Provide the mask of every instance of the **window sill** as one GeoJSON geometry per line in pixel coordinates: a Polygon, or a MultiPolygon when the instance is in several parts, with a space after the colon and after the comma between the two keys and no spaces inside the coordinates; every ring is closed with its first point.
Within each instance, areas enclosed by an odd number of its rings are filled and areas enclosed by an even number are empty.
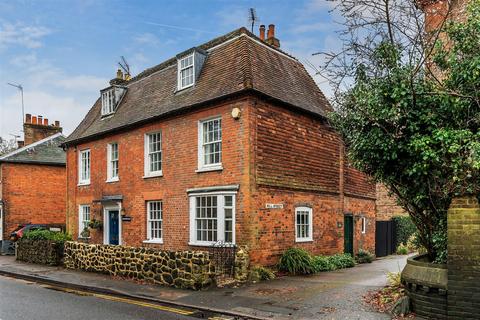
{"type": "Polygon", "coordinates": [[[163,176],[163,172],[161,171],[159,172],[153,173],[149,173],[144,175],[143,178],[144,179],[152,178],[161,177],[163,176]]]}
{"type": "Polygon", "coordinates": [[[159,240],[161,239],[157,240],[144,240],[143,243],[146,244],[163,244],[163,240],[159,240]]]}
{"type": "MultiPolygon", "coordinates": [[[[218,242],[189,242],[188,245],[192,246],[203,247],[212,247],[218,242]]],[[[231,246],[235,246],[237,244],[233,243],[224,243],[231,246]]]]}
{"type": "Polygon", "coordinates": [[[313,242],[313,239],[309,238],[307,239],[296,239],[295,242],[298,243],[313,242]]]}
{"type": "Polygon", "coordinates": [[[90,185],[90,181],[86,182],[80,182],[76,185],[79,186],[86,186],[90,185]]]}
{"type": "Polygon", "coordinates": [[[208,167],[202,167],[196,170],[195,172],[198,173],[206,172],[217,171],[222,171],[223,169],[223,167],[220,163],[220,165],[208,167]]]}
{"type": "Polygon", "coordinates": [[[108,179],[104,182],[109,183],[119,182],[119,178],[111,178],[113,179],[108,179]]]}

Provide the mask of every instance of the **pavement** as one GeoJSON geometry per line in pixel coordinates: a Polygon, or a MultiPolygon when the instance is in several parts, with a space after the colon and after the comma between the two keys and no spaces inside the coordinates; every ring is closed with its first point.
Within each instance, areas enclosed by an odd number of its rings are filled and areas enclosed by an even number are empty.
{"type": "Polygon", "coordinates": [[[189,308],[222,314],[239,318],[260,319],[366,319],[370,320],[391,319],[389,315],[376,312],[363,303],[362,297],[369,291],[379,289],[387,284],[386,276],[387,272],[397,272],[402,270],[406,263],[407,256],[391,256],[379,259],[370,264],[362,264],[352,268],[322,273],[310,276],[280,277],[271,281],[245,285],[238,288],[216,288],[203,291],[190,291],[140,283],[129,280],[115,278],[105,275],[69,270],[63,268],[29,264],[17,262],[13,256],[0,256],[0,274],[37,282],[93,292],[110,294],[115,296],[139,299],[175,306],[189,308]]]}

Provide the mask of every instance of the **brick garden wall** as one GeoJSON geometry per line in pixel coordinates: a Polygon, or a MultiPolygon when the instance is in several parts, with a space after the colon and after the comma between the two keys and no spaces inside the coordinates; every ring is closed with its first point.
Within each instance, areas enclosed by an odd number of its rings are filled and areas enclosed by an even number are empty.
{"type": "Polygon", "coordinates": [[[448,315],[448,319],[479,319],[480,307],[480,298],[478,282],[480,278],[480,207],[477,198],[474,197],[466,198],[457,198],[453,200],[448,213],[448,315]]]}
{"type": "Polygon", "coordinates": [[[65,224],[65,215],[66,201],[65,197],[66,179],[66,172],[65,167],[57,166],[38,165],[5,163],[0,164],[1,176],[1,197],[4,202],[4,239],[8,239],[9,234],[19,225],[31,223],[40,224],[65,224]]]}

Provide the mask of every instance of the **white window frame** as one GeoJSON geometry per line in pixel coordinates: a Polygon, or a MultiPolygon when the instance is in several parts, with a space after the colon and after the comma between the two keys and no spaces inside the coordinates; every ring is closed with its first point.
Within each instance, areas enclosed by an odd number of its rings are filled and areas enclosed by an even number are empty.
{"type": "Polygon", "coordinates": [[[150,243],[163,244],[164,227],[163,220],[163,201],[161,200],[148,200],[150,201],[146,201],[147,225],[147,240],[143,241],[145,243],[150,243]],[[150,216],[151,211],[150,204],[153,203],[159,203],[160,205],[160,210],[161,218],[159,219],[151,219],[151,214],[150,216]],[[151,222],[155,222],[154,221],[160,222],[161,227],[160,229],[161,237],[159,238],[153,238],[151,235],[152,230],[151,226],[151,222]]]}
{"type": "MultiPolygon", "coordinates": [[[[81,234],[85,228],[85,227],[84,223],[87,222],[87,223],[91,221],[91,209],[90,205],[79,205],[79,209],[78,226],[79,227],[78,234],[78,238],[83,238],[81,235],[81,234]],[[84,219],[85,217],[86,212],[83,210],[87,209],[88,207],[88,215],[89,219],[84,219]]],[[[87,226],[88,228],[88,223],[87,226]]]]}
{"type": "Polygon", "coordinates": [[[201,120],[198,123],[198,168],[195,172],[215,171],[219,170],[223,170],[222,160],[223,150],[223,145],[222,122],[222,117],[220,116],[213,117],[201,120]],[[205,164],[205,148],[206,144],[204,141],[204,130],[203,128],[205,123],[211,122],[212,121],[220,121],[220,139],[213,142],[209,142],[208,144],[216,143],[220,142],[220,162],[211,164],[205,164]]]}
{"type": "Polygon", "coordinates": [[[195,84],[195,77],[196,79],[195,72],[195,58],[194,53],[188,55],[178,59],[177,64],[177,70],[178,70],[177,74],[178,90],[182,90],[191,87],[195,84]],[[186,70],[190,68],[192,68],[192,75],[193,79],[191,84],[188,84],[184,86],[182,84],[182,73],[185,69],[186,70]],[[191,58],[192,60],[192,64],[184,67],[182,68],[181,66],[182,62],[190,58],[191,58]]]}
{"type": "Polygon", "coordinates": [[[144,137],[144,178],[157,177],[163,176],[163,136],[161,131],[156,131],[154,132],[150,132],[145,134],[144,137]],[[154,135],[155,134],[159,134],[160,138],[160,168],[162,169],[155,171],[150,171],[150,154],[149,139],[150,135],[154,135]]]}
{"type": "Polygon", "coordinates": [[[189,194],[190,220],[190,238],[189,245],[196,246],[212,246],[219,241],[225,241],[225,196],[232,196],[232,206],[226,209],[232,209],[232,240],[231,244],[235,244],[236,240],[236,234],[235,230],[236,224],[236,191],[224,191],[220,192],[211,192],[193,193],[189,194]],[[198,241],[196,235],[196,198],[203,196],[217,196],[217,241],[198,241]]]}
{"type": "Polygon", "coordinates": [[[366,217],[361,217],[361,233],[364,234],[366,233],[366,228],[367,224],[366,221],[366,217]]]}
{"type": "Polygon", "coordinates": [[[118,143],[114,142],[107,144],[107,178],[106,182],[114,182],[119,181],[119,147],[118,143]],[[116,163],[116,176],[114,176],[113,171],[113,165],[115,161],[116,163]],[[116,147],[116,159],[113,158],[114,144],[116,147]]]}
{"type": "Polygon", "coordinates": [[[298,242],[306,242],[313,241],[313,209],[309,207],[296,207],[295,210],[295,217],[294,215],[295,223],[295,241],[298,242]],[[304,211],[308,212],[308,237],[299,237],[298,230],[297,215],[298,217],[299,212],[306,212],[304,211]]]}
{"type": "Polygon", "coordinates": [[[79,152],[78,161],[78,185],[89,185],[91,181],[91,153],[90,149],[84,149],[79,152]],[[83,155],[88,153],[88,168],[85,169],[86,173],[88,173],[88,178],[83,179],[83,174],[84,170],[83,163],[83,158],[82,160],[83,155]]]}
{"type": "Polygon", "coordinates": [[[101,96],[102,108],[102,116],[112,115],[115,111],[115,92],[113,88],[112,88],[102,92],[101,96]]]}

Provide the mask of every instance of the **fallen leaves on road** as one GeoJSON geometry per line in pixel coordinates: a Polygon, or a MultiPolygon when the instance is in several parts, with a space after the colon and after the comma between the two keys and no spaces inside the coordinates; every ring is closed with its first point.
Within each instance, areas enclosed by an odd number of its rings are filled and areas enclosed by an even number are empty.
{"type": "MultiPolygon", "coordinates": [[[[363,298],[364,302],[371,306],[378,312],[389,313],[395,304],[401,297],[405,296],[405,289],[401,286],[387,286],[379,290],[368,292],[363,298]]],[[[415,314],[410,314],[403,317],[395,317],[391,319],[415,319],[415,314]]]]}

